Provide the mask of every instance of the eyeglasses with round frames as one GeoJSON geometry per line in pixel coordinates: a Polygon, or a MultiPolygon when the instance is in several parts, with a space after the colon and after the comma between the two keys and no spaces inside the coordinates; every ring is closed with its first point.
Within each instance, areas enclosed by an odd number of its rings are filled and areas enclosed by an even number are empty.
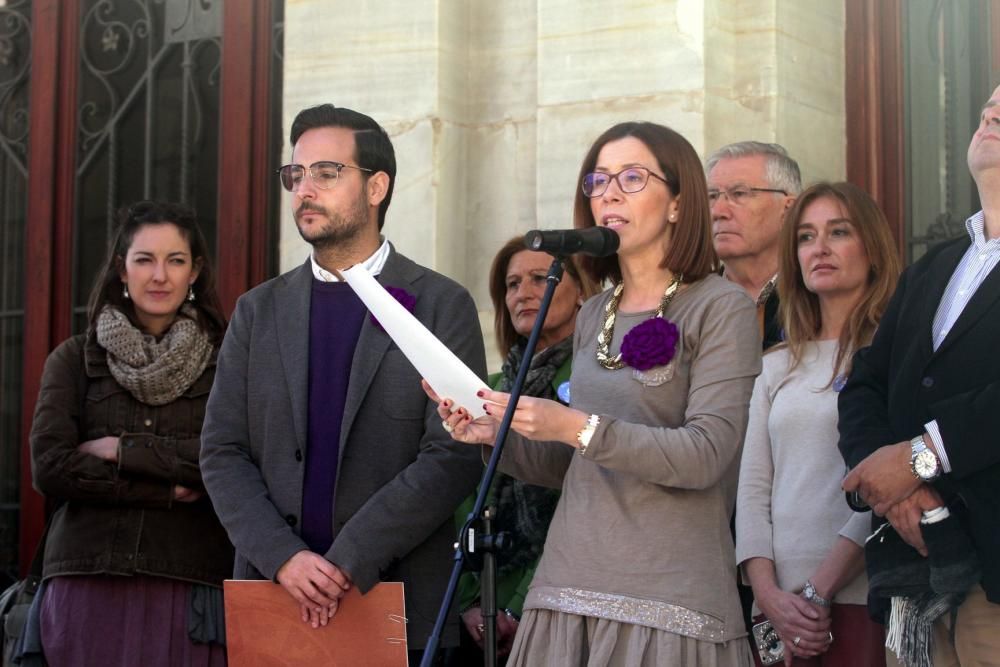
{"type": "Polygon", "coordinates": [[[644,167],[631,167],[614,174],[603,172],[593,172],[585,175],[582,182],[581,187],[584,195],[591,198],[599,197],[604,194],[613,179],[617,181],[619,188],[623,193],[632,194],[642,191],[646,186],[651,175],[669,186],[668,180],[644,167]]]}
{"type": "Polygon", "coordinates": [[[289,192],[297,192],[301,185],[303,179],[307,174],[315,187],[322,190],[331,189],[337,181],[343,168],[350,168],[369,173],[373,173],[372,169],[331,161],[319,161],[307,167],[297,164],[284,165],[276,170],[282,185],[289,192]]]}
{"type": "Polygon", "coordinates": [[[787,191],[780,189],[751,187],[749,186],[736,186],[725,190],[713,189],[708,190],[709,204],[713,206],[724,196],[729,202],[735,206],[741,206],[746,204],[758,193],[775,193],[787,196],[787,191]]]}

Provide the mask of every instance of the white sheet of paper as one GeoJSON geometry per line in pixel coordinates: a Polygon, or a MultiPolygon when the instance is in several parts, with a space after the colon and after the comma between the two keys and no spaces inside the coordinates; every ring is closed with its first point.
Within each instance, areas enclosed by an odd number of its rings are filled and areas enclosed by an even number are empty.
{"type": "Polygon", "coordinates": [[[474,418],[484,415],[483,400],[476,395],[479,390],[488,389],[487,385],[432,333],[375,280],[362,265],[356,265],[339,273],[355,292],[407,358],[438,395],[452,400],[457,407],[464,407],[474,418]]]}

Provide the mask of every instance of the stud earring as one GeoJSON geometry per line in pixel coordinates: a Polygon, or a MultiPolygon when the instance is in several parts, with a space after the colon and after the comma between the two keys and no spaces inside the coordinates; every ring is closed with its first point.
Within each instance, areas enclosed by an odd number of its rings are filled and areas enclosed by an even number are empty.
{"type": "Polygon", "coordinates": [[[195,295],[193,289],[193,285],[189,285],[189,291],[187,297],[187,301],[193,303],[195,300],[195,295]]]}
{"type": "Polygon", "coordinates": [[[668,220],[671,222],[676,222],[677,218],[676,214],[672,213],[668,216],[668,220]]]}
{"type": "Polygon", "coordinates": [[[130,299],[130,294],[128,288],[127,283],[123,283],[123,296],[126,300],[130,299]]]}

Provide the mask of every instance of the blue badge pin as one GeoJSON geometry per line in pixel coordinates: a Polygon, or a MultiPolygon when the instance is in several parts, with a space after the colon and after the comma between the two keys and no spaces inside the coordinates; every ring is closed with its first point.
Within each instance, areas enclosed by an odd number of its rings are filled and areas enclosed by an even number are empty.
{"type": "Polygon", "coordinates": [[[570,405],[570,383],[568,380],[561,383],[557,388],[556,393],[559,400],[566,405],[570,405]]]}

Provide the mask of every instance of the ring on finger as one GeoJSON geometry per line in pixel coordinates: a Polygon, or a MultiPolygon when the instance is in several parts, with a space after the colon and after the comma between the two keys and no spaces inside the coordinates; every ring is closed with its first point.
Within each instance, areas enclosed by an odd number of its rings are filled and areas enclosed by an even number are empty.
{"type": "Polygon", "coordinates": [[[447,421],[442,421],[442,426],[444,430],[448,433],[452,433],[454,429],[453,428],[447,421]]]}
{"type": "Polygon", "coordinates": [[[800,646],[799,645],[801,641],[801,637],[800,636],[796,636],[793,640],[793,645],[798,646],[800,646]]]}

